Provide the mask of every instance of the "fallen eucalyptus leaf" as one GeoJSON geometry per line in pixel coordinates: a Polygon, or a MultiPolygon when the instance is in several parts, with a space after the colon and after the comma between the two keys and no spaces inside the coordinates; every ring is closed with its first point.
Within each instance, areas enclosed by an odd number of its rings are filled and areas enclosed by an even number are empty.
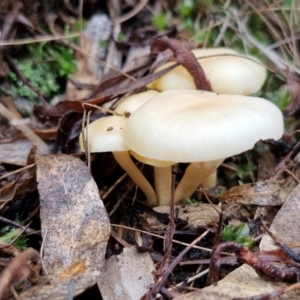
{"type": "Polygon", "coordinates": [[[42,254],[44,268],[49,277],[50,285],[38,286],[28,290],[21,295],[21,299],[65,299],[79,294],[96,282],[101,274],[101,268],[103,267],[107,241],[110,234],[110,226],[107,213],[99,196],[98,189],[85,164],[79,159],[66,155],[56,155],[40,156],[36,155],[38,190],[39,190],[41,207],[40,212],[43,241],[42,254]]]}
{"type": "Polygon", "coordinates": [[[240,204],[250,205],[271,206],[278,206],[283,204],[286,199],[293,189],[297,184],[296,180],[291,177],[279,180],[275,179],[269,180],[262,182],[258,182],[249,184],[245,184],[241,186],[234,187],[225,192],[222,196],[219,197],[219,200],[223,202],[236,202],[240,204]]]}

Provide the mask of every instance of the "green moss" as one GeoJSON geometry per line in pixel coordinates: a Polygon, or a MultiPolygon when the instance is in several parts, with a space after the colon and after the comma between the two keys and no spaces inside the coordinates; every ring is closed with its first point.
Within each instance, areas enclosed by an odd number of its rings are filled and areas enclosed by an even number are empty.
{"type": "MultiPolygon", "coordinates": [[[[46,96],[51,97],[61,89],[61,80],[65,80],[75,71],[75,62],[74,53],[71,49],[58,45],[54,47],[49,44],[41,43],[36,44],[31,44],[27,46],[25,58],[15,60],[19,69],[24,75],[28,81],[46,96]]],[[[14,72],[9,72],[9,78],[12,84],[12,90],[20,96],[27,98],[35,103],[39,96],[30,88],[22,82],[14,72]]]]}

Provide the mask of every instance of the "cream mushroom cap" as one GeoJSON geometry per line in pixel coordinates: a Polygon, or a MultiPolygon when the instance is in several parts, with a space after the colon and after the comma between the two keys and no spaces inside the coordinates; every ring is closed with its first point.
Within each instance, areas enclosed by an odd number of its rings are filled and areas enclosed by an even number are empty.
{"type": "Polygon", "coordinates": [[[232,94],[249,95],[259,91],[266,79],[266,75],[267,75],[265,67],[255,58],[251,56],[242,55],[230,49],[222,48],[217,48],[213,49],[196,49],[192,51],[198,60],[211,84],[212,90],[214,92],[222,94],[232,94]],[[210,55],[220,55],[205,58],[201,58],[210,55]]]}
{"type": "Polygon", "coordinates": [[[130,149],[142,156],[157,160],[166,160],[176,162],[207,162],[222,159],[251,149],[257,141],[267,139],[279,139],[283,133],[283,118],[279,109],[269,101],[259,98],[236,95],[219,95],[211,92],[179,90],[169,90],[161,93],[132,113],[125,126],[123,136],[130,149]]]}
{"type": "MultiPolygon", "coordinates": [[[[233,50],[224,48],[211,48],[206,49],[194,49],[192,51],[203,69],[205,74],[211,85],[212,91],[221,94],[230,94],[249,95],[259,91],[266,79],[266,70],[257,59],[250,56],[241,55],[233,50]]],[[[196,88],[193,79],[187,70],[182,66],[178,66],[169,72],[148,85],[148,87],[156,90],[163,91],[173,89],[179,90],[184,89],[195,90],[196,88]]],[[[174,62],[169,62],[154,70],[157,72],[174,64],[174,62]]]]}
{"type": "Polygon", "coordinates": [[[121,102],[115,107],[114,111],[123,116],[126,116],[134,111],[140,106],[148,101],[158,94],[159,94],[159,92],[154,90],[148,90],[140,93],[134,94],[133,94],[121,100],[121,102]]]}
{"type": "MultiPolygon", "coordinates": [[[[123,131],[126,121],[125,117],[117,116],[106,116],[95,121],[88,125],[88,131],[89,139],[88,137],[89,147],[89,151],[92,153],[96,152],[100,152],[129,151],[129,148],[125,142],[122,137],[123,131]]],[[[84,151],[82,132],[79,137],[79,143],[82,150],[84,151]]]]}

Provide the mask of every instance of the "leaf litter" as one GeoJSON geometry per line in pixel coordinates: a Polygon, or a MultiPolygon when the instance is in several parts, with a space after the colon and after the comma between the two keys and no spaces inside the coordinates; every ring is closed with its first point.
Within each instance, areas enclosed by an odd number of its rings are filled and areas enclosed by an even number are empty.
{"type": "MultiPolygon", "coordinates": [[[[195,299],[201,295],[201,299],[230,299],[243,296],[247,297],[270,292],[284,285],[280,283],[273,284],[264,281],[247,265],[238,268],[218,283],[217,289],[211,286],[199,292],[178,296],[183,290],[178,289],[170,290],[173,280],[169,277],[171,270],[169,266],[174,262],[173,267],[182,259],[174,249],[161,260],[155,243],[149,243],[152,258],[156,256],[154,267],[148,253],[138,253],[135,247],[128,248],[127,238],[122,242],[129,230],[117,233],[123,237],[118,236],[114,242],[109,241],[107,253],[112,258],[104,260],[105,247],[109,234],[109,222],[104,208],[98,194],[98,189],[107,189],[106,185],[99,181],[97,187],[84,164],[79,159],[69,155],[51,155],[49,156],[36,156],[36,166],[22,171],[14,181],[7,184],[1,190],[5,203],[14,202],[17,196],[23,196],[29,190],[35,190],[37,177],[40,200],[40,215],[43,241],[41,251],[44,271],[40,276],[52,284],[31,288],[21,295],[22,299],[42,298],[41,293],[45,299],[55,296],[56,299],[65,298],[68,287],[70,298],[98,281],[102,293],[100,274],[103,267],[113,274],[115,269],[120,268],[119,281],[109,276],[110,287],[117,281],[123,291],[127,291],[127,284],[132,285],[125,275],[133,274],[139,257],[147,262],[141,274],[147,274],[148,282],[143,284],[144,290],[137,296],[128,290],[128,299],[136,299],[147,292],[148,284],[153,283],[152,269],[156,267],[154,274],[162,276],[165,285],[156,290],[169,298],[188,299],[195,299]],[[95,215],[90,211],[93,207],[99,215],[95,215]],[[120,245],[125,246],[122,253],[120,245]],[[157,273],[163,269],[162,275],[157,273]],[[128,268],[121,269],[127,264],[128,268]]],[[[87,83],[80,82],[81,75],[73,78],[71,84],[81,92],[69,97],[80,101],[71,101],[67,98],[55,105],[44,104],[34,110],[39,122],[33,123],[35,133],[43,121],[45,125],[44,130],[51,130],[52,137],[59,130],[56,149],[60,152],[77,152],[72,144],[79,130],[75,125],[85,109],[96,111],[83,103],[105,105],[110,108],[125,94],[140,90],[164,73],[147,74],[151,61],[149,57],[124,74],[115,75],[117,71],[105,73],[105,78],[96,80],[86,75],[87,83]],[[82,89],[86,93],[82,97],[82,89]]],[[[246,220],[253,217],[251,207],[282,206],[270,227],[280,241],[289,245],[292,249],[297,248],[297,231],[292,232],[297,226],[297,207],[299,171],[295,158],[294,169],[290,167],[291,160],[284,159],[276,168],[281,175],[269,177],[269,172],[265,172],[264,181],[248,183],[230,189],[218,198],[214,194],[213,201],[216,206],[220,200],[225,214],[235,205],[226,219],[246,220]],[[239,215],[239,210],[246,207],[249,214],[239,215]],[[292,219],[291,226],[286,226],[287,219],[292,219]]],[[[170,245],[174,233],[186,230],[196,235],[208,228],[217,229],[218,213],[208,204],[186,205],[173,212],[168,207],[164,212],[164,221],[169,218],[173,222],[182,218],[174,232],[170,234],[167,224],[162,224],[161,219],[155,217],[151,222],[148,218],[136,218],[133,213],[140,199],[140,193],[133,194],[126,178],[121,180],[108,178],[109,185],[113,185],[113,180],[117,182],[112,193],[105,202],[106,210],[112,210],[110,201],[119,197],[128,187],[128,195],[115,213],[112,218],[131,226],[142,226],[129,222],[128,218],[143,223],[142,227],[168,233],[165,243],[170,245]],[[129,205],[133,200],[138,200],[135,204],[129,205]]],[[[245,50],[254,46],[262,51],[268,61],[281,77],[286,79],[287,87],[292,95],[292,101],[285,111],[285,116],[293,117],[299,109],[298,101],[299,91],[294,86],[298,82],[297,65],[292,66],[289,61],[293,50],[289,44],[282,46],[280,55],[266,47],[248,32],[246,21],[231,6],[225,19],[217,14],[215,20],[210,20],[204,29],[213,34],[214,27],[221,21],[223,33],[218,36],[214,44],[223,39],[230,44],[234,41],[226,41],[226,29],[231,28],[239,37],[242,33],[245,50]],[[291,71],[288,75],[283,65],[291,65],[291,71]],[[284,64],[281,56],[288,58],[284,64]],[[224,24],[231,24],[227,28],[224,24]]],[[[257,4],[261,8],[258,12],[251,2],[247,1],[240,14],[252,12],[271,20],[267,27],[277,22],[282,25],[282,18],[275,18],[277,11],[269,9],[266,1],[257,4]]],[[[290,151],[297,140],[296,136],[290,136],[270,151],[276,154],[272,167],[278,163],[280,152],[290,151]]],[[[145,44],[150,45],[150,40],[158,35],[156,30],[152,31],[146,28],[132,33],[132,37],[151,36],[144,39],[145,44]]],[[[282,38],[287,34],[282,29],[293,32],[293,25],[288,26],[279,26],[277,30],[282,38]]],[[[23,24],[30,24],[31,17],[25,9],[23,24]]],[[[173,56],[168,49],[162,56],[158,55],[157,60],[173,56]]],[[[20,8],[16,6],[10,17],[12,22],[20,8]]],[[[131,17],[141,20],[140,14],[133,9],[131,17]]],[[[93,165],[104,157],[95,155],[93,159],[93,165]]],[[[110,44],[118,56],[115,39],[110,44]]],[[[86,67],[85,56],[77,54],[84,61],[77,61],[86,67]]],[[[125,46],[134,49],[138,44],[130,42],[125,46]]],[[[170,37],[175,33],[172,29],[164,32],[170,37]]],[[[204,200],[198,190],[194,197],[204,200]]],[[[54,32],[57,28],[55,22],[50,27],[54,32]]],[[[119,28],[114,28],[114,34],[121,33],[119,28]]],[[[154,10],[159,10],[163,8],[159,3],[154,10]]],[[[121,19],[121,12],[117,11],[116,16],[121,19]]],[[[79,47],[69,44],[77,52],[79,47]]],[[[23,157],[22,165],[29,165],[23,157]]],[[[261,243],[262,246],[268,238],[264,237],[261,243]]],[[[115,65],[119,64],[121,60],[117,58],[115,65]]],[[[269,237],[268,245],[274,243],[269,237]]],[[[126,45],[119,43],[120,49],[126,45]]],[[[92,170],[94,179],[98,178],[92,170]]],[[[261,251],[268,250],[261,246],[261,251]]],[[[25,81],[20,72],[20,78],[25,81]]],[[[266,170],[271,170],[269,165],[266,170]]]]}

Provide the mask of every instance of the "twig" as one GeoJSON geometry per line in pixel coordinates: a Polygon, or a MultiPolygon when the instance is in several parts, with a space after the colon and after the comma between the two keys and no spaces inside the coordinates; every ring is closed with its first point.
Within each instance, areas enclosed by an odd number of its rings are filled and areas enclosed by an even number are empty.
{"type": "MultiPolygon", "coordinates": [[[[189,283],[196,280],[197,279],[201,277],[209,272],[209,269],[207,269],[189,278],[188,279],[186,282],[187,283],[189,283]]],[[[176,287],[178,287],[182,286],[185,282],[181,282],[177,284],[176,283],[176,287]]]]}
{"type": "Polygon", "coordinates": [[[126,173],[124,173],[121,177],[117,179],[113,185],[106,191],[104,195],[101,196],[101,199],[104,200],[105,200],[110,193],[114,190],[117,185],[125,179],[128,174],[126,173]]]}
{"type": "Polygon", "coordinates": [[[44,247],[46,242],[46,238],[48,234],[48,228],[46,228],[46,231],[45,229],[44,234],[40,250],[40,255],[43,268],[44,271],[47,276],[49,277],[49,274],[44,263],[43,257],[44,251],[44,247]]]}
{"type": "Polygon", "coordinates": [[[300,182],[300,180],[294,175],[296,174],[294,174],[287,169],[284,170],[284,171],[294,178],[299,184],[300,182]]]}
{"type": "Polygon", "coordinates": [[[142,10],[145,5],[147,4],[148,0],[142,0],[137,3],[137,4],[132,10],[120,17],[116,19],[115,23],[120,23],[124,22],[128,20],[134,16],[141,10],[142,10]]]}
{"type": "Polygon", "coordinates": [[[15,227],[19,228],[23,230],[25,230],[26,233],[30,233],[37,232],[33,229],[27,227],[29,226],[22,226],[22,225],[18,223],[8,219],[0,216],[0,221],[4,223],[6,223],[15,227]]]}
{"type": "Polygon", "coordinates": [[[13,6],[13,8],[11,12],[6,16],[2,30],[2,34],[0,36],[0,41],[2,41],[6,40],[11,29],[19,12],[23,6],[24,5],[20,2],[16,2],[13,6]]]}
{"type": "Polygon", "coordinates": [[[208,229],[201,235],[197,238],[182,251],[173,261],[163,274],[158,280],[157,282],[151,290],[151,291],[146,294],[146,298],[142,298],[145,299],[150,300],[154,299],[155,295],[159,292],[165,283],[167,279],[172,272],[173,270],[182,259],[185,254],[195,245],[208,234],[211,230],[212,229],[208,229]]]}
{"type": "Polygon", "coordinates": [[[77,32],[75,33],[70,34],[66,35],[52,36],[47,36],[39,37],[35,38],[17,39],[13,41],[0,41],[0,47],[3,46],[13,46],[29,44],[43,42],[54,41],[68,39],[72,38],[77,37],[81,34],[77,32]]]}
{"type": "Polygon", "coordinates": [[[3,180],[5,178],[9,177],[9,176],[17,174],[25,170],[35,166],[35,164],[30,164],[30,165],[20,168],[14,171],[12,171],[0,177],[0,180],[3,180]]]}
{"type": "Polygon", "coordinates": [[[112,210],[109,214],[109,217],[111,217],[117,209],[122,202],[127,196],[131,189],[133,188],[134,184],[133,182],[127,189],[125,193],[123,193],[123,194],[118,201],[114,206],[112,210]]]}
{"type": "Polygon", "coordinates": [[[84,112],[82,122],[82,136],[84,149],[87,160],[87,166],[90,173],[91,173],[91,155],[90,151],[89,134],[89,122],[90,116],[92,112],[90,109],[86,115],[86,110],[84,110],[84,112]]]}
{"type": "Polygon", "coordinates": [[[21,300],[21,299],[18,294],[13,285],[10,285],[9,287],[12,294],[15,299],[16,300],[21,300]]]}
{"type": "Polygon", "coordinates": [[[28,225],[25,226],[13,240],[8,243],[8,245],[0,247],[0,249],[5,248],[11,245],[13,245],[13,244],[28,228],[32,222],[29,222],[28,225]]]}
{"type": "MultiPolygon", "coordinates": [[[[157,238],[164,239],[164,237],[160,235],[149,232],[142,230],[134,228],[129,227],[127,226],[116,224],[111,224],[111,226],[119,227],[135,231],[149,235],[157,238]]],[[[203,247],[195,245],[191,248],[202,250],[208,252],[212,252],[212,250],[208,248],[203,247]]],[[[172,238],[172,242],[175,243],[186,246],[189,246],[190,244],[173,239],[172,238]]],[[[226,254],[228,255],[227,252],[226,254]]]]}
{"type": "Polygon", "coordinates": [[[175,215],[175,204],[174,200],[175,182],[175,175],[173,175],[172,178],[172,184],[171,201],[169,219],[170,219],[166,232],[164,236],[164,251],[165,255],[164,259],[164,263],[168,266],[168,261],[170,260],[172,251],[172,240],[174,235],[175,229],[175,221],[174,223],[175,215]]]}
{"type": "Polygon", "coordinates": [[[119,237],[117,235],[114,231],[110,231],[112,232],[110,233],[113,238],[124,247],[131,247],[132,245],[126,242],[126,241],[119,237]]]}

